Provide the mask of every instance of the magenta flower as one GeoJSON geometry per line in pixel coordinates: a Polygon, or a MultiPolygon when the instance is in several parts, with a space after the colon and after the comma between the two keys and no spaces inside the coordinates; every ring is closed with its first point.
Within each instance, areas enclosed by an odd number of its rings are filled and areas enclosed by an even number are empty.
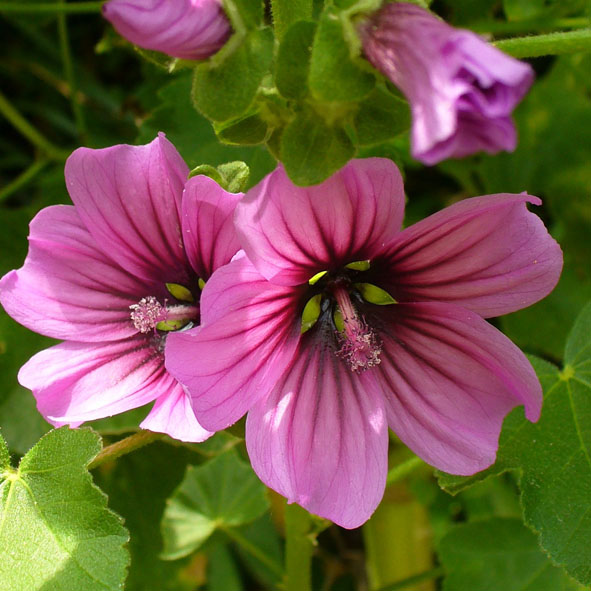
{"type": "Polygon", "coordinates": [[[209,57],[220,49],[231,34],[230,24],[222,7],[221,0],[111,0],[103,6],[103,16],[110,21],[118,33],[136,45],[146,49],[159,51],[174,57],[190,60],[200,60],[209,57]]]}
{"type": "Polygon", "coordinates": [[[539,416],[543,397],[537,377],[523,353],[484,318],[511,312],[532,304],[550,292],[558,280],[562,264],[561,248],[549,235],[540,219],[528,211],[526,203],[539,204],[541,200],[526,194],[485,196],[462,201],[402,231],[404,195],[400,173],[390,160],[377,158],[352,161],[321,185],[303,188],[292,185],[281,166],[248,192],[236,209],[236,224],[245,254],[214,273],[202,293],[202,326],[169,336],[166,347],[166,366],[187,387],[198,421],[213,431],[229,426],[247,411],[246,442],[254,469],[265,484],[311,511],[350,529],[367,521],[382,497],[387,470],[388,425],[418,455],[437,468],[457,474],[472,474],[494,463],[503,417],[515,406],[524,405],[527,418],[535,422],[539,416]]]}
{"type": "Polygon", "coordinates": [[[0,301],[11,317],[32,330],[65,341],[37,354],[19,372],[19,382],[34,393],[40,413],[52,424],[78,426],[82,422],[116,414],[156,401],[141,427],[187,441],[202,441],[210,435],[197,421],[183,388],[164,368],[163,352],[166,336],[171,330],[199,322],[200,284],[218,267],[230,261],[239,246],[231,218],[240,194],[228,194],[208,177],[196,176],[187,181],[188,168],[172,144],[162,134],[147,146],[120,145],[100,150],[80,148],[69,157],[65,169],[66,183],[74,206],[59,205],[44,209],[30,222],[29,251],[23,267],[4,276],[0,281],[0,301]]]}
{"type": "Polygon", "coordinates": [[[526,93],[533,80],[533,72],[530,66],[504,54],[470,31],[455,29],[427,11],[413,4],[395,2],[384,5],[360,30],[364,52],[370,62],[403,91],[410,103],[413,118],[411,140],[412,156],[429,166],[450,157],[461,157],[483,150],[489,153],[514,149],[516,145],[516,132],[510,116],[513,110],[526,93]]]}

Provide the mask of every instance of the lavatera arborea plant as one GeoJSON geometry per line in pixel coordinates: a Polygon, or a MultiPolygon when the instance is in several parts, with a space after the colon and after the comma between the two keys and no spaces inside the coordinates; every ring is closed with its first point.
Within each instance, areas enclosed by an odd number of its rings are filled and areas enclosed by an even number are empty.
{"type": "Polygon", "coordinates": [[[387,470],[388,427],[419,456],[438,469],[467,476],[490,466],[495,460],[502,420],[512,408],[523,404],[528,420],[538,420],[543,396],[537,376],[524,354],[486,319],[519,310],[546,296],[556,284],[562,267],[562,252],[537,216],[528,210],[527,204],[540,205],[540,199],[526,194],[498,194],[463,200],[401,231],[405,195],[400,173],[389,159],[353,160],[321,185],[305,188],[294,186],[281,166],[250,190],[236,207],[235,221],[243,252],[213,273],[201,295],[201,326],[169,335],[165,353],[167,370],[185,384],[199,422],[210,431],[222,430],[247,413],[246,442],[252,465],[262,481],[292,501],[349,529],[365,523],[383,496],[387,470]]]}
{"type": "Polygon", "coordinates": [[[29,329],[65,342],[38,353],[20,369],[19,383],[33,391],[39,411],[54,426],[67,424],[73,426],[155,402],[141,426],[185,441],[200,442],[211,435],[196,419],[183,388],[164,368],[164,346],[168,334],[199,323],[201,287],[216,268],[229,262],[239,247],[231,216],[241,195],[229,193],[205,175],[188,179],[189,169],[175,148],[161,133],[152,143],[141,146],[119,145],[101,150],[78,148],[67,160],[65,171],[66,184],[74,205],[59,205],[45,208],[31,221],[28,254],[22,268],[8,273],[0,281],[0,301],[9,315],[29,329]]]}

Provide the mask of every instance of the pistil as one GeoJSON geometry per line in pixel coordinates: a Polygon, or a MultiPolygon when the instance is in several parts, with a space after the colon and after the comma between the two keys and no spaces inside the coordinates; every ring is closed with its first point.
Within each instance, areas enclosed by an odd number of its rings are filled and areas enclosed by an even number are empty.
{"type": "Polygon", "coordinates": [[[382,349],[381,345],[374,331],[368,326],[363,317],[359,315],[352,302],[346,287],[339,283],[335,283],[331,290],[343,318],[343,329],[336,333],[342,347],[335,353],[346,361],[352,371],[359,373],[377,365],[381,362],[380,356],[382,349]]]}

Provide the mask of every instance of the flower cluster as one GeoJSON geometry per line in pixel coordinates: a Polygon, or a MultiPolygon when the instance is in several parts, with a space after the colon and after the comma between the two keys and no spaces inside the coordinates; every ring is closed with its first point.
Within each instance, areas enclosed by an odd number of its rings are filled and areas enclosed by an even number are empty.
{"type": "Polygon", "coordinates": [[[20,371],[19,381],[34,392],[40,412],[53,424],[78,424],[156,401],[141,426],[189,441],[199,441],[248,414],[246,440],[253,467],[266,484],[312,511],[347,527],[357,527],[370,516],[383,494],[387,464],[388,425],[417,454],[436,467],[457,474],[471,474],[493,463],[503,417],[515,406],[524,404],[529,420],[538,419],[542,400],[540,385],[527,359],[506,337],[483,319],[526,307],[545,296],[556,284],[562,264],[561,250],[526,204],[541,202],[528,195],[495,195],[464,200],[402,231],[404,195],[400,173],[391,161],[378,158],[353,161],[318,187],[294,187],[280,166],[244,196],[227,192],[203,175],[186,180],[188,169],[172,145],[161,135],[147,146],[76,150],[66,164],[66,183],[75,206],[54,206],[41,211],[31,224],[30,251],[22,269],[8,273],[0,282],[0,301],[12,317],[37,332],[66,341],[34,356],[20,371]]]}
{"type": "MultiPolygon", "coordinates": [[[[453,474],[470,475],[494,463],[503,419],[512,408],[523,404],[528,420],[538,420],[543,396],[537,376],[524,354],[486,319],[519,310],[545,297],[557,283],[562,265],[562,252],[541,221],[528,207],[542,202],[529,194],[499,194],[465,199],[402,230],[405,198],[401,174],[393,162],[383,158],[352,160],[320,185],[299,188],[291,182],[281,164],[244,195],[227,192],[207,176],[193,176],[173,145],[161,134],[148,145],[75,150],[65,165],[66,185],[74,205],[44,208],[31,222],[28,255],[23,266],[0,279],[0,302],[11,316],[29,329],[65,341],[33,356],[21,369],[18,380],[34,393],[39,411],[52,425],[78,424],[154,403],[140,427],[197,443],[246,415],[246,445],[255,471],[263,482],[292,501],[349,529],[367,521],[383,495],[387,470],[388,428],[427,463],[453,474]]],[[[455,30],[415,4],[391,3],[360,25],[365,56],[407,94],[413,113],[412,153],[429,165],[451,156],[514,148],[516,135],[509,115],[532,82],[532,69],[495,51],[472,33],[455,30]]],[[[103,13],[123,35],[138,45],[185,59],[204,59],[219,49],[232,32],[219,0],[110,0],[103,13]]]]}

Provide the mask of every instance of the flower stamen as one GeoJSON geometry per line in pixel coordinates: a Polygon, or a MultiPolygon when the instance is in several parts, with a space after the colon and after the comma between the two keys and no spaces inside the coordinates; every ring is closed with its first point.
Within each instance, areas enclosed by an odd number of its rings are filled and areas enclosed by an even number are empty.
{"type": "Polygon", "coordinates": [[[158,323],[166,319],[166,309],[158,301],[154,296],[143,297],[137,304],[129,305],[131,319],[136,329],[142,333],[148,333],[155,328],[158,323]]]}

